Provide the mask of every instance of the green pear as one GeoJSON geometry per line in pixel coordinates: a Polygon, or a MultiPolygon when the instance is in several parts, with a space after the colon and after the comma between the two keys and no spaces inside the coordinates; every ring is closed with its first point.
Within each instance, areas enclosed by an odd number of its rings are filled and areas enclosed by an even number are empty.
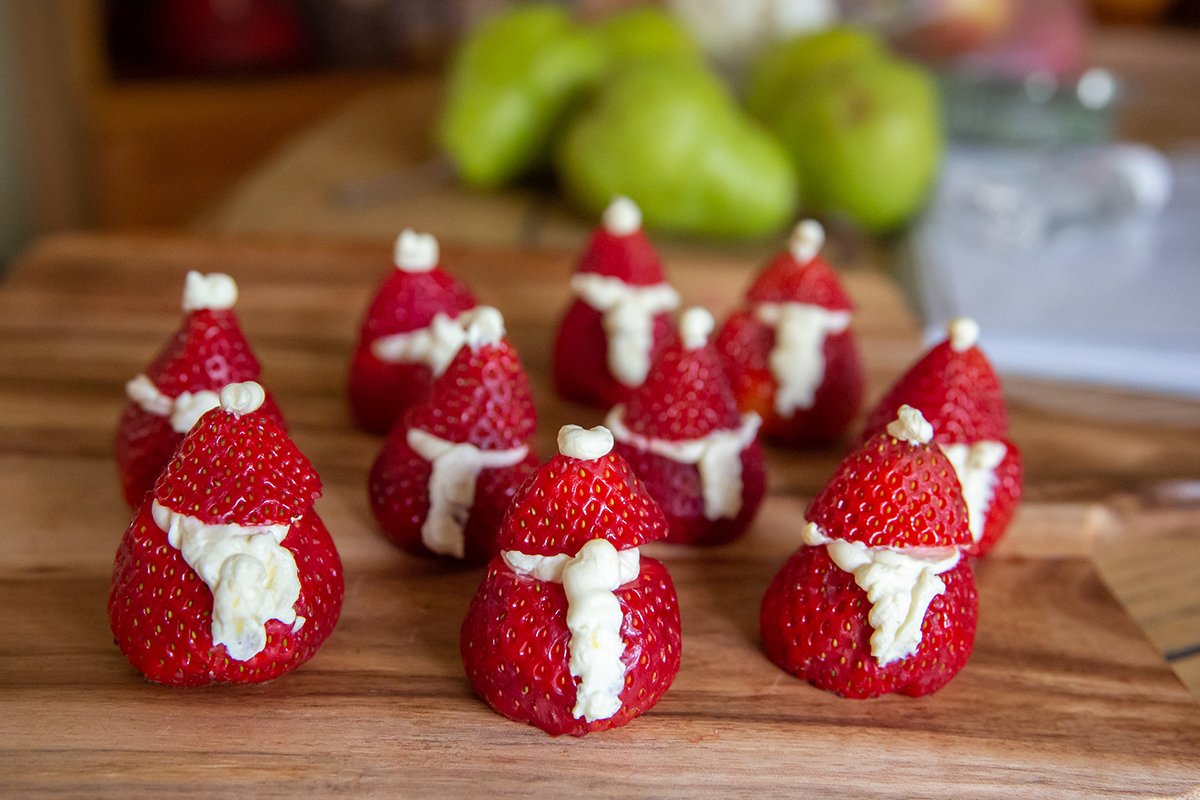
{"type": "Polygon", "coordinates": [[[595,34],[574,24],[562,6],[547,4],[520,5],[479,25],[465,40],[451,65],[446,100],[439,126],[439,140],[463,181],[482,188],[496,188],[519,176],[546,158],[552,137],[571,108],[606,70],[605,48],[595,34]]]}
{"type": "Polygon", "coordinates": [[[790,93],[820,71],[833,66],[879,57],[886,54],[881,40],[870,30],[839,25],[816,33],[803,35],[780,42],[768,49],[754,65],[746,88],[745,103],[750,112],[770,125],[777,124],[781,109],[786,105],[790,93]]]}
{"type": "Polygon", "coordinates": [[[785,151],[767,131],[744,114],[734,103],[723,85],[702,66],[678,60],[636,62],[608,77],[587,106],[569,124],[556,152],[557,171],[568,194],[587,212],[598,215],[615,195],[627,195],[640,205],[647,227],[720,236],[751,237],[772,233],[792,220],[797,193],[795,176],[785,151]]]}
{"type": "Polygon", "coordinates": [[[598,24],[597,34],[606,48],[611,68],[618,68],[639,59],[677,58],[698,63],[703,60],[702,51],[686,31],[671,14],[658,6],[638,7],[609,16],[598,24]]]}
{"type": "Polygon", "coordinates": [[[808,206],[816,212],[845,214],[871,232],[883,233],[904,224],[922,205],[938,172],[943,148],[940,106],[934,81],[921,67],[891,58],[875,58],[841,64],[824,70],[793,89],[782,106],[776,129],[797,166],[808,206]]]}

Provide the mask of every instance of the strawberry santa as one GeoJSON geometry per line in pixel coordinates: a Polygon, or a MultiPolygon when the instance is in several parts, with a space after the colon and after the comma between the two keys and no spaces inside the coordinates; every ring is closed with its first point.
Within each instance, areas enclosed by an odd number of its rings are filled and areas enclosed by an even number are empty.
{"type": "Polygon", "coordinates": [[[956,471],[967,506],[972,540],[966,551],[972,556],[983,556],[992,549],[1004,533],[1018,505],[1022,487],[1022,465],[1019,450],[1008,438],[1008,418],[1000,381],[983,351],[978,346],[979,326],[969,318],[956,318],[948,324],[946,339],[934,347],[895,383],[868,417],[864,439],[883,430],[902,404],[919,409],[934,428],[933,441],[942,449],[956,471]]]}
{"type": "Polygon", "coordinates": [[[849,698],[867,698],[894,692],[917,697],[939,690],[961,670],[972,652],[978,616],[978,600],[973,575],[962,549],[971,544],[965,505],[949,461],[931,441],[933,429],[917,410],[903,405],[887,428],[845,459],[808,507],[801,546],[775,577],[762,602],[760,624],[765,652],[778,667],[820,688],[849,698]]]}
{"type": "Polygon", "coordinates": [[[665,280],[657,254],[641,229],[641,210],[627,197],[616,197],[604,213],[602,224],[594,233],[570,282],[575,298],[561,322],[556,339],[553,360],[553,378],[559,394],[572,401],[607,408],[626,399],[629,392],[644,382],[656,350],[670,331],[669,313],[679,306],[679,295],[665,280]]]}
{"type": "Polygon", "coordinates": [[[828,262],[821,256],[825,230],[814,220],[805,220],[796,227],[787,250],[777,255],[762,271],[747,292],[745,307],[731,314],[714,341],[741,409],[762,415],[764,435],[790,446],[811,446],[832,443],[842,435],[861,405],[865,381],[858,348],[850,327],[853,305],[828,262]]]}
{"type": "Polygon", "coordinates": [[[515,351],[505,337],[504,322],[499,310],[481,305],[459,316],[464,342],[445,371],[434,383],[429,399],[412,408],[388,436],[368,478],[371,508],[385,536],[406,550],[423,555],[439,555],[483,564],[496,553],[495,539],[503,514],[518,487],[538,466],[531,444],[536,430],[536,414],[528,378],[515,351]]]}
{"type": "Polygon", "coordinates": [[[680,316],[679,335],[666,343],[644,383],[632,393],[627,403],[615,406],[605,420],[617,443],[616,450],[628,463],[666,514],[669,528],[668,541],[685,544],[710,545],[728,542],[745,532],[756,513],[765,493],[765,469],[763,452],[756,438],[760,422],[757,413],[739,414],[718,358],[708,339],[714,327],[713,315],[703,308],[690,308],[680,316]]]}
{"type": "Polygon", "coordinates": [[[256,382],[230,384],[220,391],[218,407],[206,413],[187,436],[134,517],[117,550],[107,608],[115,642],[132,664],[151,682],[184,686],[267,681],[292,670],[312,657],[336,625],[342,604],[343,580],[339,553],[312,505],[322,490],[316,471],[281,428],[264,412],[265,392],[256,382]]]}
{"type": "MultiPolygon", "coordinates": [[[[220,390],[228,384],[257,379],[262,371],[241,329],[233,309],[238,297],[237,285],[231,277],[222,273],[203,274],[193,271],[186,275],[182,306],[185,315],[181,326],[146,369],[126,384],[127,399],[115,435],[114,452],[123,494],[129,506],[137,506],[147,494],[186,434],[202,415],[217,405],[220,390]]],[[[277,406],[268,393],[261,410],[282,427],[284,421],[277,406]]]]}
{"type": "Polygon", "coordinates": [[[359,427],[371,433],[386,434],[408,407],[427,398],[433,379],[444,371],[461,344],[461,327],[454,318],[476,305],[473,295],[465,285],[441,268],[438,241],[431,235],[404,230],[395,241],[394,268],[376,291],[362,323],[348,381],[348,395],[353,418],[359,427]]]}
{"type": "Polygon", "coordinates": [[[586,430],[570,424],[558,432],[559,454],[543,465],[520,490],[506,516],[499,537],[500,554],[494,558],[470,606],[461,634],[461,651],[467,676],[476,693],[503,716],[538,727],[553,735],[582,735],[621,726],[650,709],[670,686],[679,669],[681,650],[679,607],[671,578],[661,562],[641,555],[640,545],[664,537],[667,525],[661,511],[620,456],[612,452],[613,438],[603,426],[586,430]]]}

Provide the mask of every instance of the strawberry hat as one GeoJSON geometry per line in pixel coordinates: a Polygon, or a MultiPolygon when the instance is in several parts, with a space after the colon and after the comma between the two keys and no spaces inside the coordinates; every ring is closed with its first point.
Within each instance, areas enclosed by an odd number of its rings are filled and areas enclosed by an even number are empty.
{"type": "Polygon", "coordinates": [[[805,516],[829,538],[861,543],[869,547],[957,547],[971,544],[965,503],[952,465],[939,448],[932,444],[933,428],[916,409],[903,405],[883,432],[876,435],[842,461],[833,475],[809,505],[805,516]],[[931,502],[931,498],[940,498],[945,502],[931,502]]]}
{"type": "Polygon", "coordinates": [[[218,407],[206,413],[183,441],[177,454],[157,481],[152,494],[156,503],[175,513],[194,517],[207,525],[234,524],[245,526],[291,524],[307,513],[321,493],[321,481],[309,460],[301,453],[287,433],[262,412],[266,392],[253,381],[227,385],[220,394],[218,407]]]}
{"type": "Polygon", "coordinates": [[[618,550],[633,548],[665,537],[667,530],[663,513],[624,460],[612,451],[613,439],[611,432],[601,426],[588,430],[569,424],[561,429],[558,436],[559,453],[539,468],[533,477],[521,487],[506,516],[498,537],[499,549],[541,556],[574,555],[589,541],[596,538],[606,539],[618,550]]]}
{"type": "Polygon", "coordinates": [[[978,345],[980,327],[970,318],[957,318],[948,323],[946,339],[932,348],[897,381],[868,417],[864,440],[884,429],[902,403],[917,408],[934,427],[934,441],[940,443],[967,442],[1004,439],[1008,429],[1008,417],[1000,381],[990,362],[978,345]]]}
{"type": "Polygon", "coordinates": [[[825,241],[824,228],[816,220],[805,220],[797,224],[793,232],[787,249],[777,254],[759,274],[747,292],[746,298],[751,304],[768,303],[801,303],[838,311],[852,311],[853,304],[822,252],[825,241]]]}
{"type": "Polygon", "coordinates": [[[576,274],[595,274],[610,277],[632,286],[646,286],[663,283],[665,277],[658,255],[641,227],[642,216],[639,207],[627,197],[617,196],[602,215],[602,224],[595,229],[578,263],[576,274]]]}

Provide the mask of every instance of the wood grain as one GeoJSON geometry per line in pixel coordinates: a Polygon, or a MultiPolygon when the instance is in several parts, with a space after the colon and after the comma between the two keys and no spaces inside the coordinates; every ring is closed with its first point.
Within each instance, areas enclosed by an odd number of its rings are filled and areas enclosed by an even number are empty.
{"type": "MultiPolygon", "coordinates": [[[[684,665],[676,684],[650,715],[617,732],[564,742],[500,718],[470,694],[457,656],[457,627],[481,574],[400,555],[375,534],[365,498],[365,473],[379,442],[351,429],[341,395],[344,371],[358,315],[388,262],[386,247],[80,235],[46,240],[20,262],[0,289],[0,606],[9,611],[0,632],[0,795],[145,796],[347,794],[378,797],[548,794],[681,796],[1070,797],[1181,796],[1200,788],[1200,719],[1195,702],[1103,583],[1088,555],[1096,541],[1125,541],[1142,512],[1184,514],[1161,500],[1161,490],[1200,473],[1200,454],[1178,425],[1130,418],[1112,422],[1056,410],[1031,390],[1013,403],[1014,433],[1029,463],[1028,500],[1003,551],[979,567],[981,626],[975,656],[959,678],[933,698],[844,702],[776,671],[758,651],[756,608],[768,579],[796,545],[797,518],[838,459],[836,451],[801,456],[770,451],[770,497],[748,538],[732,546],[701,552],[655,545],[676,579],[684,615],[684,665]],[[109,448],[124,381],[141,368],[175,325],[182,272],[188,268],[229,270],[241,283],[240,315],[301,447],[313,458],[327,485],[320,507],[347,565],[346,613],[333,637],[310,665],[272,684],[248,689],[170,690],[141,682],[112,645],[103,608],[112,556],[128,518],[117,489],[109,448]]],[[[558,424],[599,422],[601,413],[557,402],[546,381],[548,331],[565,297],[570,254],[446,246],[446,262],[506,312],[511,333],[534,378],[542,418],[539,445],[548,454],[558,424]]],[[[856,301],[873,394],[878,394],[919,351],[914,326],[884,279],[858,270],[845,276],[856,301]]],[[[673,276],[687,300],[727,310],[750,276],[746,266],[717,259],[677,266],[673,276]]]]}

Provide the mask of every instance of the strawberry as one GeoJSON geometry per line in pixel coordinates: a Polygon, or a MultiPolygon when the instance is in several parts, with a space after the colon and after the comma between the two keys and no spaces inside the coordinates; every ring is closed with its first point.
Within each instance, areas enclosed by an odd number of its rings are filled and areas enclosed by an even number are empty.
{"type": "Polygon", "coordinates": [[[820,254],[825,235],[819,223],[808,219],[797,226],[788,251],[779,254],[764,268],[747,293],[745,307],[734,312],[723,325],[715,343],[740,409],[757,413],[763,418],[763,431],[769,437],[789,446],[825,445],[840,438],[861,405],[865,382],[858,346],[850,327],[852,304],[832,268],[820,254]]]}
{"type": "Polygon", "coordinates": [[[671,577],[660,562],[640,555],[639,545],[664,537],[667,525],[663,514],[622,458],[612,452],[613,440],[607,429],[566,426],[559,433],[559,454],[545,464],[521,487],[507,513],[498,538],[501,553],[492,559],[462,627],[461,650],[466,673],[474,690],[501,715],[542,728],[551,735],[582,735],[621,726],[650,709],[670,686],[679,669],[681,650],[679,608],[671,577]]]}
{"type": "MultiPolygon", "coordinates": [[[[126,385],[127,400],[115,434],[114,454],[125,500],[131,507],[140,504],[190,428],[203,413],[217,405],[217,393],[227,384],[258,379],[261,369],[232,310],[237,298],[237,286],[229,276],[218,273],[207,275],[189,271],[183,297],[184,321],[179,329],[144,371],[126,385]]],[[[262,411],[282,427],[285,423],[275,401],[268,394],[262,411]]]]}
{"type": "Polygon", "coordinates": [[[343,592],[342,568],[336,549],[313,505],[322,488],[317,474],[281,428],[262,409],[266,394],[257,383],[227,385],[220,394],[219,407],[206,413],[184,439],[178,451],[136,513],[117,550],[108,604],[109,617],[116,645],[149,681],[184,686],[267,681],[288,672],[311,658],[331,632],[340,614],[343,592]]]}
{"type": "Polygon", "coordinates": [[[630,391],[643,382],[655,353],[670,331],[669,312],[678,306],[678,293],[666,282],[658,256],[641,229],[641,212],[630,199],[618,196],[604,213],[603,225],[595,231],[579,262],[571,283],[575,296],[558,329],[553,358],[553,378],[559,394],[572,401],[607,408],[626,399],[630,391]]]}
{"type": "Polygon", "coordinates": [[[429,400],[410,408],[402,422],[391,431],[371,470],[368,486],[372,509],[385,536],[409,552],[427,555],[445,555],[483,564],[496,553],[496,536],[504,513],[518,487],[538,466],[531,442],[536,430],[536,414],[527,375],[513,347],[504,337],[503,317],[493,308],[481,306],[460,316],[466,342],[444,373],[435,380],[429,400]]]}
{"type": "Polygon", "coordinates": [[[918,697],[940,689],[964,666],[972,651],[977,622],[978,600],[973,575],[961,549],[971,543],[965,504],[948,458],[930,442],[933,430],[916,409],[902,407],[889,427],[846,458],[807,509],[801,547],[781,569],[768,588],[761,607],[760,624],[766,655],[780,668],[821,688],[846,697],[863,698],[894,692],[918,697]]]}
{"type": "Polygon", "coordinates": [[[959,477],[968,508],[973,542],[966,548],[969,555],[982,556],[989,552],[1006,530],[1018,504],[1022,488],[1022,465],[1019,449],[1007,438],[1008,418],[1000,380],[986,356],[978,346],[979,327],[973,320],[961,318],[950,321],[947,339],[933,347],[896,382],[868,417],[864,440],[884,429],[901,405],[908,405],[921,411],[934,428],[934,440],[948,456],[959,477]]]}
{"type": "Polygon", "coordinates": [[[691,308],[681,316],[680,333],[663,347],[645,382],[632,393],[627,403],[612,408],[606,422],[617,442],[616,450],[629,464],[664,511],[669,524],[668,542],[708,545],[728,542],[745,532],[757,512],[765,492],[765,468],[763,452],[756,439],[760,420],[754,411],[740,416],[716,353],[707,340],[713,328],[713,316],[703,308],[691,308]]]}
{"type": "Polygon", "coordinates": [[[445,336],[435,336],[435,328],[448,328],[451,321],[461,313],[474,307],[475,299],[467,287],[440,267],[438,243],[433,236],[404,230],[397,239],[394,254],[395,268],[381,284],[369,306],[362,324],[348,379],[348,395],[353,418],[359,427],[371,433],[386,434],[409,406],[423,401],[428,395],[434,378],[444,370],[458,348],[433,347],[435,341],[447,341],[445,336]]]}

